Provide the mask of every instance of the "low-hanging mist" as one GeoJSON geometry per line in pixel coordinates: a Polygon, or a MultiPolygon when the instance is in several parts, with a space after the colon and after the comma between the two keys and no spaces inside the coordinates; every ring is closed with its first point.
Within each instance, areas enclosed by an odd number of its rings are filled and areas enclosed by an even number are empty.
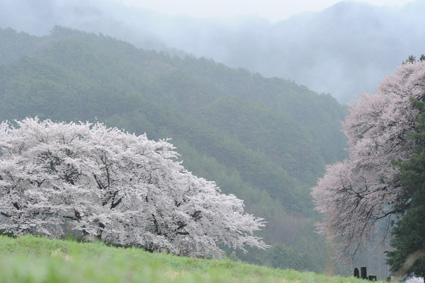
{"type": "Polygon", "coordinates": [[[293,80],[297,83],[303,84],[316,91],[331,94],[341,102],[349,102],[362,91],[374,92],[379,80],[397,66],[410,54],[419,55],[423,52],[425,19],[421,13],[425,7],[425,2],[421,0],[399,8],[378,7],[356,2],[342,2],[318,13],[302,14],[280,22],[272,23],[260,18],[249,17],[226,21],[210,20],[168,16],[107,1],[94,0],[86,1],[45,1],[36,4],[31,1],[1,1],[0,6],[0,27],[8,27],[38,35],[48,34],[55,24],[113,36],[130,42],[140,47],[180,54],[189,54],[199,57],[206,57],[233,67],[242,67],[269,77],[275,76],[293,80]]]}

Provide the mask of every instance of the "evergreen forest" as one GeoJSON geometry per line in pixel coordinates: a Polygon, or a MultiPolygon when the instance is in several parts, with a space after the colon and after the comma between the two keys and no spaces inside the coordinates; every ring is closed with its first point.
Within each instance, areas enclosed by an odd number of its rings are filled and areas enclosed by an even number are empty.
{"type": "Polygon", "coordinates": [[[314,232],[318,216],[314,210],[310,190],[325,171],[325,165],[345,158],[346,139],[341,131],[341,124],[348,111],[329,94],[318,94],[292,81],[279,78],[266,78],[243,69],[233,69],[206,58],[197,58],[184,54],[176,55],[137,48],[130,44],[107,36],[56,26],[48,36],[34,36],[9,29],[0,29],[0,121],[36,117],[58,121],[97,121],[138,134],[146,133],[150,140],[169,138],[179,154],[184,167],[196,175],[216,182],[225,194],[234,194],[244,201],[247,212],[266,219],[267,224],[260,234],[271,247],[262,252],[235,253],[229,251],[228,257],[262,265],[320,272],[333,268],[340,273],[346,272],[332,262],[324,238],[314,232]]]}

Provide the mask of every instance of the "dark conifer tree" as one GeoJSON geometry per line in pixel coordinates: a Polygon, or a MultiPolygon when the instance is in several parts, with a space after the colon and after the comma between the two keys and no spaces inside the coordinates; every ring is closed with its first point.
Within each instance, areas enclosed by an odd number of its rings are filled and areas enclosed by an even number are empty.
{"type": "Polygon", "coordinates": [[[419,109],[418,124],[415,131],[409,135],[410,140],[415,146],[415,154],[412,158],[405,162],[400,164],[401,172],[398,177],[401,183],[406,189],[406,196],[399,201],[398,206],[404,213],[399,215],[399,220],[395,225],[392,231],[392,237],[391,245],[394,250],[387,252],[388,259],[387,262],[390,266],[391,271],[400,276],[406,275],[407,276],[412,275],[421,277],[425,277],[425,179],[425,103],[414,100],[415,107],[419,109]]]}

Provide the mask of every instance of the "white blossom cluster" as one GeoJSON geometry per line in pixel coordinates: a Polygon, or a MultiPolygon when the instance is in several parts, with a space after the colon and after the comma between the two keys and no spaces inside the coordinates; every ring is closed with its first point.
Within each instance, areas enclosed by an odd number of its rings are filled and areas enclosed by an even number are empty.
{"type": "Polygon", "coordinates": [[[151,141],[144,135],[137,136],[99,123],[55,123],[49,120],[41,121],[37,118],[27,118],[16,122],[16,127],[6,121],[0,124],[0,230],[16,235],[37,234],[59,238],[67,236],[71,233],[93,237],[116,245],[142,247],[151,251],[166,251],[180,255],[220,258],[222,244],[234,249],[243,249],[247,246],[262,248],[268,247],[254,232],[264,227],[264,220],[243,212],[243,201],[232,195],[222,195],[215,183],[194,176],[177,161],[178,155],[167,140],[151,141]]]}

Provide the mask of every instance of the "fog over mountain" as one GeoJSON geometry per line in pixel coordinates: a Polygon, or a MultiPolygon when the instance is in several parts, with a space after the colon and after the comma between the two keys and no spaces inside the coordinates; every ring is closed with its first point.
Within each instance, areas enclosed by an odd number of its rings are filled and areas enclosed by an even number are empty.
{"type": "Polygon", "coordinates": [[[38,35],[48,34],[55,24],[113,36],[132,43],[139,47],[164,51],[182,55],[186,53],[199,57],[206,57],[233,67],[240,67],[270,77],[275,76],[293,80],[297,83],[305,85],[315,91],[331,94],[342,102],[349,102],[362,91],[373,92],[379,80],[386,74],[392,72],[405,59],[412,54],[418,56],[424,52],[425,40],[425,0],[420,0],[402,7],[378,7],[356,2],[342,2],[318,13],[302,14],[280,22],[275,23],[259,18],[248,17],[222,21],[169,16],[104,0],[67,0],[63,1],[47,0],[38,1],[24,0],[2,0],[0,4],[0,27],[8,27],[38,35]]]}

